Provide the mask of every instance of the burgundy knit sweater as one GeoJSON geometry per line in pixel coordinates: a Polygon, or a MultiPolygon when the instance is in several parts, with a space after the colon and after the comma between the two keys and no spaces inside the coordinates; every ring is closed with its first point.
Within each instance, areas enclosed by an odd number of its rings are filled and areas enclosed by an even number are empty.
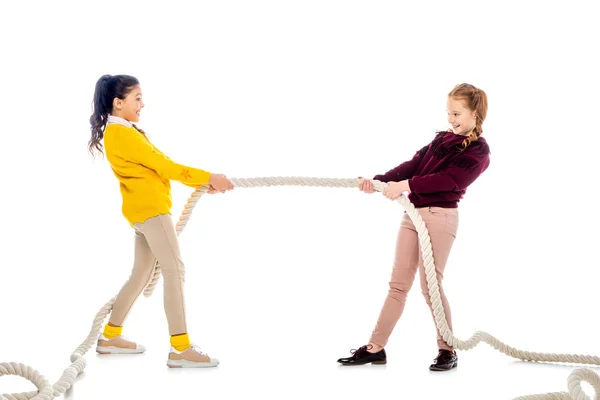
{"type": "Polygon", "coordinates": [[[377,175],[372,179],[384,182],[397,182],[408,179],[410,191],[408,198],[417,208],[432,206],[451,208],[457,208],[460,200],[466,192],[467,187],[471,184],[488,168],[490,161],[490,150],[485,138],[481,137],[474,141],[465,149],[461,151],[460,146],[465,137],[457,135],[450,131],[438,132],[432,142],[415,153],[412,159],[403,163],[381,175],[377,175]]]}

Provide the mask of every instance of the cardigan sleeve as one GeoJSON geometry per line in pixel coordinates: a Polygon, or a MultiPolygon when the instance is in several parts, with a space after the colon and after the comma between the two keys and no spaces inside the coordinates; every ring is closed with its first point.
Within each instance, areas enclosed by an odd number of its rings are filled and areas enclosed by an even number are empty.
{"type": "MultiPolygon", "coordinates": [[[[197,189],[198,187],[206,185],[206,184],[189,183],[189,182],[184,181],[180,181],[180,183],[192,188],[197,189]]],[[[169,161],[173,161],[159,149],[153,144],[151,144],[153,148],[161,154],[163,154],[165,158],[169,161]]]]}
{"type": "Polygon", "coordinates": [[[156,171],[158,175],[165,179],[178,181],[189,186],[195,187],[208,184],[210,181],[210,173],[206,171],[179,164],[173,161],[156,148],[145,138],[133,129],[120,129],[117,136],[114,137],[111,144],[111,148],[122,157],[131,161],[145,166],[156,171]]]}

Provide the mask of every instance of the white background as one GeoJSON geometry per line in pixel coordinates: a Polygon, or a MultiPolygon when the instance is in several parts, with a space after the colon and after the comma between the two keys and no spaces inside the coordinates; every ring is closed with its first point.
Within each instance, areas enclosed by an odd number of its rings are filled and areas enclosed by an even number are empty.
{"type": "MultiPolygon", "coordinates": [[[[4,3],[0,8],[1,61],[0,134],[2,265],[0,276],[0,362],[16,361],[31,365],[54,383],[69,364],[69,355],[89,332],[94,315],[119,289],[129,275],[133,259],[133,233],[120,212],[118,184],[104,159],[93,160],[87,152],[92,94],[96,80],[103,74],[128,73],[140,78],[146,104],[140,123],[157,146],[176,161],[233,177],[296,176],[353,178],[385,172],[408,158],[446,126],[446,95],[456,83],[469,82],[488,92],[490,110],[483,129],[492,151],[490,168],[469,189],[460,206],[460,227],[443,282],[452,307],[456,335],[463,340],[481,329],[518,348],[534,351],[599,355],[597,319],[599,264],[596,254],[600,214],[595,195],[597,189],[599,64],[597,56],[598,21],[591,2],[501,2],[297,1],[202,1],[198,2],[37,2],[4,3]]],[[[365,195],[354,189],[281,187],[248,189],[202,198],[180,240],[187,270],[186,293],[191,340],[222,362],[217,369],[172,371],[167,369],[168,335],[162,303],[162,281],[152,297],[138,300],[123,333],[149,347],[146,355],[129,357],[99,357],[91,349],[86,370],[65,399],[199,398],[323,399],[406,398],[510,399],[520,395],[567,390],[567,375],[577,366],[526,363],[505,356],[484,344],[460,354],[459,368],[449,373],[430,373],[427,368],[437,354],[433,323],[416,280],[404,313],[387,345],[387,367],[339,367],[335,360],[367,342],[386,295],[402,208],[379,194],[365,195]]],[[[0,393],[29,391],[33,385],[15,376],[0,379],[0,393]]],[[[174,218],[178,217],[192,189],[173,182],[174,218]]]]}

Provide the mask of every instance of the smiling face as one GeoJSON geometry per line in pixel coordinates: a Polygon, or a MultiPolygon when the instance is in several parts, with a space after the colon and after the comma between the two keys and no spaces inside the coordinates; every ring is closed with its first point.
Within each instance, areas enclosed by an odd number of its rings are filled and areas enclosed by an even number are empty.
{"type": "Polygon", "coordinates": [[[142,99],[141,87],[138,85],[131,87],[131,89],[124,99],[115,98],[113,102],[113,115],[123,118],[131,122],[138,122],[140,117],[141,110],[144,106],[142,99]]]}
{"type": "Polygon", "coordinates": [[[476,125],[476,112],[468,109],[464,100],[458,100],[450,96],[449,95],[447,105],[448,121],[452,127],[452,130],[456,135],[469,136],[476,125]]]}

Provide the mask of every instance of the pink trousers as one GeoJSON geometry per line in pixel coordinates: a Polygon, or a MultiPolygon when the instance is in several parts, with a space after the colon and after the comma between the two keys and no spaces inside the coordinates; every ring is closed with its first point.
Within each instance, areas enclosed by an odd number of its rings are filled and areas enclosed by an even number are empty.
{"type": "MultiPolygon", "coordinates": [[[[383,347],[387,344],[389,337],[402,314],[405,306],[407,295],[412,286],[417,270],[420,271],[421,289],[427,303],[434,317],[422,260],[416,228],[406,212],[403,217],[397,239],[393,269],[390,282],[388,295],[384,303],[374,330],[371,336],[370,342],[383,347]]],[[[443,306],[450,329],[452,330],[451,314],[449,304],[443,289],[443,274],[458,227],[458,208],[425,207],[417,209],[424,221],[429,232],[438,282],[443,306]]],[[[436,327],[438,349],[453,349],[444,341],[436,327]]]]}

